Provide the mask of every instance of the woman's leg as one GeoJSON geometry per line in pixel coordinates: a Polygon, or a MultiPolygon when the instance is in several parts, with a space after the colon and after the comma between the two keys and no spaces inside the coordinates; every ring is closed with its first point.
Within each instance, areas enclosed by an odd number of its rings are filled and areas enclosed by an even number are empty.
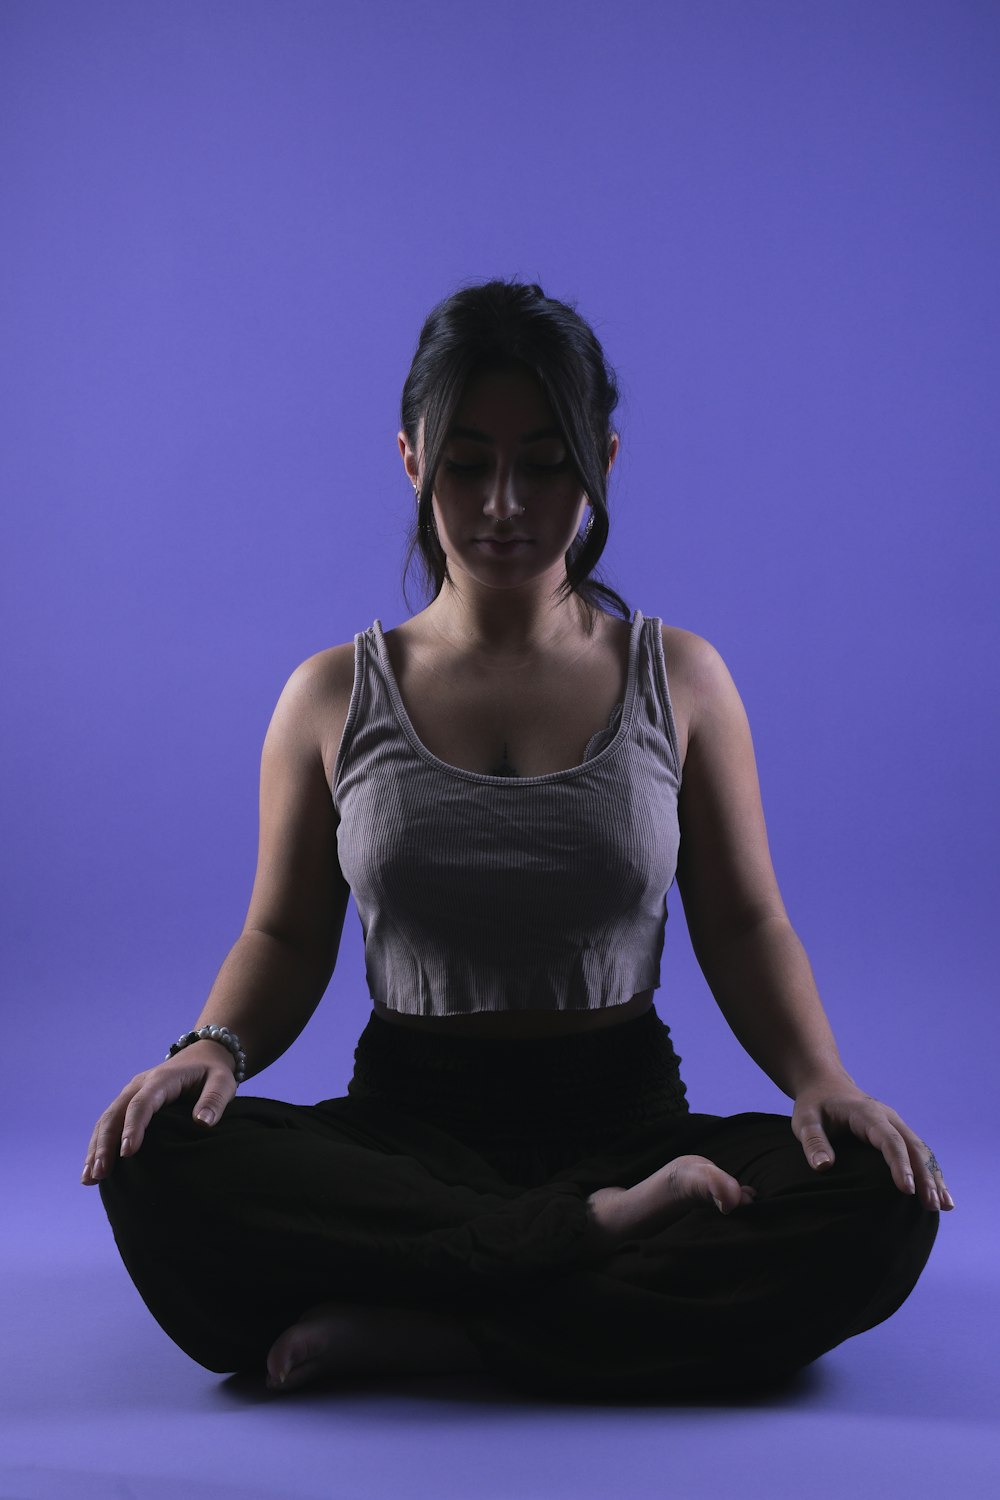
{"type": "Polygon", "coordinates": [[[380,1023],[361,1038],[351,1096],[304,1107],[264,1098],[237,1097],[210,1131],[194,1123],[184,1098],[154,1115],[137,1156],[120,1161],[99,1187],[123,1260],[151,1312],[184,1352],[211,1370],[263,1369],[271,1346],[315,1304],[431,1311],[457,1318],[486,1368],[524,1389],[632,1393],[740,1389],[787,1374],[893,1313],[911,1291],[932,1247],[939,1218],[897,1190],[879,1151],[851,1137],[837,1139],[837,1165],[822,1177],[810,1170],[786,1116],[753,1113],[726,1117],[680,1113],[675,1058],[663,1023],[650,1014],[607,1033],[514,1047],[429,1038],[380,1023]],[[723,1217],[709,1201],[611,1247],[595,1231],[589,1197],[603,1187],[632,1187],[680,1155],[702,1155],[756,1191],[756,1200],[723,1217]],[[584,1159],[580,1140],[612,1142],[584,1159]],[[638,1109],[644,1122],[623,1131],[620,1122],[638,1109]]]}
{"type": "MultiPolygon", "coordinates": [[[[481,1371],[487,1368],[457,1314],[438,1309],[390,1308],[327,1302],[308,1309],[276,1340],[268,1354],[268,1385],[286,1391],[326,1375],[354,1375],[360,1371],[386,1373],[481,1371]]],[[[594,1222],[594,1262],[605,1260],[613,1248],[638,1235],[666,1225],[687,1212],[693,1200],[711,1200],[730,1210],[752,1199],[753,1192],[705,1158],[686,1154],[663,1166],[633,1188],[603,1187],[588,1198],[594,1222]]]]}
{"type": "Polygon", "coordinates": [[[586,1263],[593,1253],[593,1226],[582,1187],[569,1182],[523,1188],[504,1181],[478,1154],[434,1126],[366,1099],[340,1098],[309,1106],[239,1095],[210,1130],[195,1123],[185,1097],[154,1114],[137,1155],[120,1160],[98,1187],[123,1261],[148,1308],[170,1337],[196,1361],[213,1370],[260,1369],[273,1342],[313,1304],[334,1300],[352,1305],[430,1309],[473,1305],[492,1289],[530,1285],[552,1268],[586,1263]]]}
{"type": "Polygon", "coordinates": [[[553,1276],[543,1289],[505,1297],[464,1316],[464,1326],[489,1368],[530,1392],[681,1395],[752,1388],[786,1377],[844,1340],[891,1316],[908,1296],[927,1261],[940,1217],[897,1190],[881,1152],[851,1136],[836,1139],[836,1166],[823,1176],[810,1169],[785,1115],[746,1113],[729,1117],[689,1114],[683,1121],[645,1127],[604,1153],[559,1171],[558,1178],[590,1193],[601,1181],[628,1187],[646,1177],[665,1161],[690,1152],[703,1155],[757,1191],[755,1200],[724,1216],[710,1203],[697,1203],[667,1226],[625,1241],[601,1264],[553,1276]]]}

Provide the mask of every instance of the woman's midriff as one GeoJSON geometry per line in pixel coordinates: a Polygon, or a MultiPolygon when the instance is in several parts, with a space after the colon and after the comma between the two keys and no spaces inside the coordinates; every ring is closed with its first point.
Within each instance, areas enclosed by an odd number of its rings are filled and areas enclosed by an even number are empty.
{"type": "Polygon", "coordinates": [[[653,1002],[654,991],[650,989],[638,993],[622,1004],[595,1010],[572,1010],[536,1012],[521,1011],[481,1012],[452,1016],[420,1016],[393,1011],[378,1001],[373,1001],[374,1014],[391,1024],[425,1031],[437,1030],[448,1035],[518,1039],[586,1033],[621,1024],[637,1017],[649,1009],[653,1002]]]}

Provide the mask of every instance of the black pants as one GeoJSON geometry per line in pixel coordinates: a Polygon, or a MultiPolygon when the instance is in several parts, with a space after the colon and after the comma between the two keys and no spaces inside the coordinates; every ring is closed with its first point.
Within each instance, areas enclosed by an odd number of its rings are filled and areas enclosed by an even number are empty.
{"type": "Polygon", "coordinates": [[[99,1189],[124,1264],[153,1316],[188,1356],[212,1371],[263,1370],[269,1345],[311,1304],[322,1301],[445,1309],[458,1314],[489,1370],[517,1389],[542,1394],[683,1395],[752,1390],[783,1379],[843,1341],[889,1318],[912,1291],[933,1246],[940,1217],[897,1189],[880,1151],[848,1134],[835,1138],[836,1164],[825,1176],[812,1171],[785,1115],[751,1112],[724,1117],[689,1112],[668,1028],[653,1009],[637,1019],[594,1033],[521,1041],[444,1036],[393,1026],[372,1015],[359,1040],[348,1095],[307,1106],[239,1094],[214,1128],[193,1122],[194,1093],[154,1114],[138,1154],[118,1161],[99,1189]],[[708,1158],[757,1191],[756,1201],[723,1217],[712,1203],[692,1205],[679,1220],[595,1256],[585,1199],[599,1186],[631,1186],[671,1159],[691,1152],[708,1158]]]}

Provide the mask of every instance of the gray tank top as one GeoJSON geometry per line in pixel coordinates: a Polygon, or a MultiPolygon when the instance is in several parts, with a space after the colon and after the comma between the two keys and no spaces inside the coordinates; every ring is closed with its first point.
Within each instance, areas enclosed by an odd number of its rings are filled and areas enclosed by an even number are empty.
{"type": "Polygon", "coordinates": [[[331,788],[338,820],[337,845],[341,869],[352,891],[364,935],[367,982],[371,996],[397,1012],[430,1017],[505,1010],[584,1010],[618,1006],[639,991],[658,988],[667,914],[666,894],[674,879],[679,845],[677,801],[681,777],[676,727],[669,695],[659,619],[635,612],[631,625],[627,687],[607,726],[590,738],[581,765],[533,778],[490,775],[450,766],[433,755],[418,739],[399,693],[379,619],[356,636],[353,690],[331,788]]]}

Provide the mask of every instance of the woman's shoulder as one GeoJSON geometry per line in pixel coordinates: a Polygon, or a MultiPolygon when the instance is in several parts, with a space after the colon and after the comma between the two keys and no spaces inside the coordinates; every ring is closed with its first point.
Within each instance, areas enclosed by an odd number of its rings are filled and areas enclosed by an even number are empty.
{"type": "Polygon", "coordinates": [[[705,638],[689,630],[673,625],[661,624],[661,630],[665,661],[671,683],[683,680],[694,684],[709,681],[724,665],[721,655],[714,645],[705,638]]]}
{"type": "Polygon", "coordinates": [[[673,710],[684,752],[696,726],[710,723],[721,709],[731,704],[737,691],[722,655],[712,643],[702,636],[680,627],[665,624],[661,626],[666,672],[673,710]]]}
{"type": "Polygon", "coordinates": [[[285,724],[298,741],[320,749],[325,762],[329,759],[329,748],[332,736],[334,746],[338,745],[349,707],[354,682],[355,644],[353,640],[322,649],[302,660],[287,677],[276,706],[274,720],[285,724]]]}
{"type": "Polygon", "coordinates": [[[282,690],[282,700],[302,713],[307,713],[311,707],[316,706],[326,709],[331,698],[340,698],[345,690],[349,699],[353,684],[355,657],[355,644],[353,640],[325,648],[302,660],[289,674],[282,690]]]}
{"type": "Polygon", "coordinates": [[[324,648],[304,659],[295,669],[291,675],[305,687],[317,687],[327,684],[342,683],[345,677],[353,681],[355,658],[355,640],[351,640],[324,648]]]}

